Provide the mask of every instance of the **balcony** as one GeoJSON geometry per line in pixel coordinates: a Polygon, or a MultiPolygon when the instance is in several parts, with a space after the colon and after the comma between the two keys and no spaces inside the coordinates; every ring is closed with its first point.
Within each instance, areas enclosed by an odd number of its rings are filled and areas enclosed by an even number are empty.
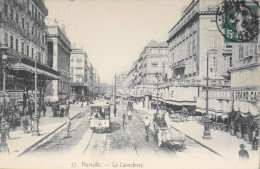
{"type": "Polygon", "coordinates": [[[26,7],[24,1],[21,3],[21,2],[17,0],[13,0],[13,2],[23,10],[25,10],[26,7]]]}
{"type": "Polygon", "coordinates": [[[232,65],[231,69],[228,69],[231,71],[241,69],[243,69],[255,66],[260,65],[260,57],[259,55],[257,56],[249,56],[234,62],[232,65]]]}

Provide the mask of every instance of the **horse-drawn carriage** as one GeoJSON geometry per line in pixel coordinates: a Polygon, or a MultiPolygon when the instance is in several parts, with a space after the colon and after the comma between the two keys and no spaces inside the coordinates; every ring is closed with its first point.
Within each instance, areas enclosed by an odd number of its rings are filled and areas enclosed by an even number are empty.
{"type": "Polygon", "coordinates": [[[163,145],[167,145],[170,148],[182,148],[184,147],[185,137],[182,133],[173,129],[169,126],[168,127],[166,120],[164,119],[169,119],[168,114],[162,113],[155,113],[154,116],[153,121],[155,134],[155,138],[157,141],[159,147],[163,145]]]}

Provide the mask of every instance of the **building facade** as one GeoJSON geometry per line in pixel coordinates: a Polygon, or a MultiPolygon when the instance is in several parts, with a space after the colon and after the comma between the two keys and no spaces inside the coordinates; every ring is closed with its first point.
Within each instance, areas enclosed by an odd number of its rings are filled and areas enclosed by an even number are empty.
{"type": "Polygon", "coordinates": [[[48,81],[46,93],[47,97],[49,98],[51,102],[62,101],[64,101],[69,98],[70,90],[70,50],[71,52],[70,42],[65,33],[59,26],[48,26],[46,37],[47,49],[48,66],[53,68],[55,70],[60,73],[60,76],[58,80],[56,80],[48,81]]]}
{"type": "MultiPolygon", "coordinates": [[[[25,115],[23,110],[26,107],[32,106],[33,97],[36,90],[38,94],[39,104],[42,104],[44,100],[46,88],[46,81],[60,78],[59,77],[59,73],[47,64],[45,37],[46,33],[45,18],[48,14],[48,11],[43,1],[39,0],[28,0],[24,1],[20,0],[0,0],[0,22],[1,54],[5,54],[7,57],[6,61],[8,69],[6,77],[6,82],[5,84],[8,96],[7,100],[8,108],[11,109],[14,103],[22,113],[17,115],[11,114],[6,115],[10,117],[25,115]],[[37,69],[37,88],[35,91],[35,72],[37,69]],[[9,49],[4,53],[2,53],[2,47],[6,46],[9,49]]],[[[1,82],[3,82],[3,75],[1,72],[0,77],[1,82]]],[[[1,89],[2,89],[4,83],[0,83],[1,89]]],[[[3,60],[1,58],[1,65],[3,64],[3,60]]],[[[1,104],[3,99],[1,95],[1,104]]],[[[15,111],[8,111],[11,112],[15,111]]]]}
{"type": "MultiPolygon", "coordinates": [[[[139,56],[139,57],[134,63],[130,71],[128,72],[126,80],[128,85],[129,91],[129,96],[130,96],[138,100],[142,100],[144,101],[146,97],[146,102],[149,102],[148,101],[152,95],[152,94],[156,87],[157,82],[159,81],[161,82],[166,80],[167,79],[168,65],[168,45],[166,42],[162,42],[150,41],[144,48],[139,56]]],[[[148,104],[145,105],[148,106],[148,104]]]]}
{"type": "MultiPolygon", "coordinates": [[[[169,65],[171,70],[168,74],[169,81],[167,85],[163,84],[159,92],[164,101],[170,105],[177,106],[176,108],[183,106],[189,107],[194,110],[204,113],[206,108],[205,99],[199,94],[206,91],[206,82],[207,72],[208,70],[209,84],[209,89],[213,90],[216,88],[223,88],[230,87],[230,74],[228,71],[232,64],[232,45],[228,44],[224,44],[224,38],[218,30],[216,23],[216,12],[219,2],[217,1],[197,0],[193,0],[183,12],[181,18],[178,22],[169,32],[169,38],[167,42],[169,43],[169,65]]],[[[212,106],[212,114],[216,111],[212,106]]],[[[220,100],[218,100],[220,105],[222,104],[220,100]]],[[[226,103],[231,105],[231,102],[226,103]]]]}
{"type": "Polygon", "coordinates": [[[88,61],[88,57],[85,51],[81,49],[72,49],[71,53],[70,64],[70,69],[71,95],[74,96],[83,96],[87,95],[88,91],[87,84],[89,81],[88,70],[89,72],[88,61]]]}

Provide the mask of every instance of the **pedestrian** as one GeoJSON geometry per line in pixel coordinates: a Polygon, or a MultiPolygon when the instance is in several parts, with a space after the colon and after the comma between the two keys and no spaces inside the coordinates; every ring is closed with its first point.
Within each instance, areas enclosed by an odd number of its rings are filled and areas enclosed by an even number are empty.
{"type": "Polygon", "coordinates": [[[254,132],[253,130],[253,135],[252,139],[253,137],[252,142],[252,149],[254,150],[258,150],[259,136],[259,132],[258,127],[255,127],[254,132]]]}
{"type": "Polygon", "coordinates": [[[10,135],[9,134],[10,130],[10,126],[8,122],[9,121],[5,121],[5,123],[6,135],[10,141],[10,135]]]}
{"type": "Polygon", "coordinates": [[[123,114],[123,129],[126,123],[127,126],[126,120],[126,116],[124,112],[123,114]]]}
{"type": "Polygon", "coordinates": [[[45,117],[46,113],[46,106],[45,102],[43,102],[42,109],[43,113],[43,117],[45,117]]]}
{"type": "Polygon", "coordinates": [[[27,118],[26,117],[23,121],[24,133],[28,133],[28,129],[29,123],[27,118]]]}
{"type": "Polygon", "coordinates": [[[71,120],[69,116],[68,115],[67,122],[67,134],[69,132],[71,125],[71,120]]]}
{"type": "Polygon", "coordinates": [[[145,129],[147,135],[146,138],[147,142],[148,141],[148,137],[150,124],[150,121],[147,116],[144,121],[145,129]]]}
{"type": "Polygon", "coordinates": [[[241,160],[245,160],[249,159],[249,155],[247,150],[245,150],[245,145],[244,144],[240,144],[239,158],[241,160]]]}
{"type": "Polygon", "coordinates": [[[132,118],[132,111],[130,109],[128,112],[128,119],[131,120],[132,118]]]}

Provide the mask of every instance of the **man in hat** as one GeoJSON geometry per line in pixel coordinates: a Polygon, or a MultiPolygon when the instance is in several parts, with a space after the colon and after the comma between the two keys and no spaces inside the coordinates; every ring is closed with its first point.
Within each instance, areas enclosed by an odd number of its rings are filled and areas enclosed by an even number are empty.
{"type": "Polygon", "coordinates": [[[239,159],[244,160],[245,159],[249,159],[249,155],[247,150],[245,150],[245,145],[244,144],[240,144],[239,158],[239,159]]]}
{"type": "Polygon", "coordinates": [[[253,132],[252,146],[253,150],[258,150],[259,136],[259,132],[258,127],[255,127],[254,131],[253,132]]]}

